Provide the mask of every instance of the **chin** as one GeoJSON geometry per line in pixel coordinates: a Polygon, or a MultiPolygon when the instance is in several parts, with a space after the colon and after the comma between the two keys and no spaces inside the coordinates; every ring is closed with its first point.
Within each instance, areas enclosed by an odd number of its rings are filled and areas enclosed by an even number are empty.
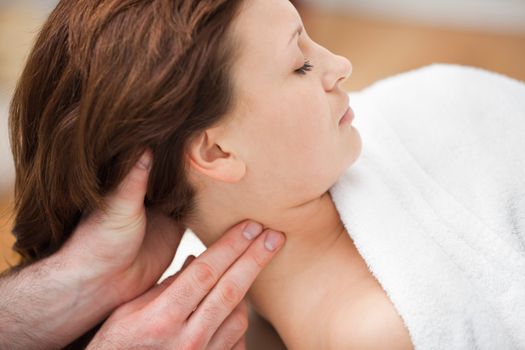
{"type": "Polygon", "coordinates": [[[362,140],[360,135],[357,129],[355,129],[355,137],[352,141],[350,148],[352,151],[352,157],[348,160],[348,164],[346,165],[345,170],[355,163],[356,163],[360,156],[362,152],[362,140]]]}
{"type": "Polygon", "coordinates": [[[352,167],[358,160],[361,154],[362,150],[361,142],[360,141],[358,145],[353,147],[351,157],[346,158],[337,177],[338,178],[334,181],[334,185],[344,173],[348,171],[348,169],[352,167]]]}

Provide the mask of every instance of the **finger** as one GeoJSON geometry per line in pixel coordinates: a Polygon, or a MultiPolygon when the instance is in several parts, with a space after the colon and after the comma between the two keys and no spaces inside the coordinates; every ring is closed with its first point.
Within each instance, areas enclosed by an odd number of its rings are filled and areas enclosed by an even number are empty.
{"type": "Polygon", "coordinates": [[[172,276],[174,277],[178,277],[187,267],[196,257],[192,255],[189,255],[185,260],[183,264],[179,270],[172,276]]]}
{"type": "MultiPolygon", "coordinates": [[[[151,152],[146,150],[139,160],[112,193],[106,195],[104,199],[104,207],[90,212],[86,211],[82,213],[82,218],[71,240],[68,240],[65,245],[69,245],[78,240],[83,241],[83,245],[87,248],[91,245],[95,246],[85,251],[94,251],[101,257],[111,257],[114,252],[114,247],[112,243],[120,243],[120,235],[108,235],[107,230],[114,230],[121,233],[137,232],[141,234],[134,235],[128,242],[126,248],[133,251],[137,250],[139,245],[143,240],[144,233],[142,227],[146,225],[146,221],[144,215],[144,199],[146,191],[149,172],[149,168],[151,168],[151,152]],[[110,239],[103,244],[107,248],[107,252],[100,248],[102,245],[100,239],[110,239]],[[132,230],[123,230],[123,228],[129,228],[132,230]]],[[[127,252],[120,252],[122,256],[127,252]]]]}
{"type": "Polygon", "coordinates": [[[183,264],[179,270],[174,274],[170,276],[165,278],[162,282],[158,284],[158,286],[163,285],[166,287],[172,283],[180,274],[196,257],[192,255],[189,255],[185,260],[183,264]]]}
{"type": "Polygon", "coordinates": [[[185,260],[185,261],[182,266],[180,270],[181,271],[183,271],[192,261],[196,259],[196,257],[192,255],[189,255],[185,260]]]}
{"type": "Polygon", "coordinates": [[[284,242],[284,234],[270,230],[266,230],[228,270],[221,278],[212,290],[189,318],[187,326],[191,334],[192,331],[195,336],[204,337],[213,335],[218,327],[244,297],[256,277],[275,255],[284,242]],[[267,248],[266,244],[272,240],[276,245],[276,249],[272,251],[267,248]]]}
{"type": "Polygon", "coordinates": [[[179,272],[166,278],[160,283],[156,284],[144,293],[126,304],[128,308],[131,308],[135,310],[141,309],[143,308],[157,298],[167,288],[175,281],[179,272]]]}
{"type": "Polygon", "coordinates": [[[196,257],[192,255],[189,255],[185,260],[185,261],[179,270],[174,274],[166,278],[161,282],[162,284],[166,283],[171,284],[171,282],[179,276],[185,269],[196,257]]]}
{"type": "Polygon", "coordinates": [[[244,221],[229,230],[216,242],[206,250],[185,269],[180,275],[176,282],[171,285],[163,294],[152,307],[154,312],[161,311],[169,314],[172,318],[172,322],[183,323],[191,313],[210,291],[217,281],[233,262],[244,252],[253,241],[254,237],[258,236],[262,230],[262,225],[250,221],[244,221]],[[246,235],[251,238],[246,237],[242,232],[248,232],[246,235]]]}
{"type": "Polygon", "coordinates": [[[144,278],[144,282],[149,285],[154,284],[170,265],[173,261],[175,254],[183,236],[184,232],[180,230],[180,226],[176,221],[157,210],[147,209],[147,216],[146,232],[140,244],[140,250],[135,260],[138,261],[150,261],[155,260],[155,264],[147,264],[148,270],[143,272],[144,278]]]}
{"type": "Polygon", "coordinates": [[[190,254],[186,259],[184,263],[178,271],[174,274],[164,279],[162,282],[157,284],[151,288],[145,293],[135,300],[142,306],[146,305],[155,299],[167,288],[175,281],[180,274],[196,257],[190,254]]]}
{"type": "MultiPolygon", "coordinates": [[[[94,245],[88,251],[93,252],[99,259],[112,261],[117,248],[119,256],[136,257],[143,242],[147,224],[144,202],[151,159],[151,151],[145,151],[139,160],[112,193],[105,196],[103,210],[98,210],[87,218],[86,225],[83,230],[89,238],[87,246],[94,245]],[[108,235],[108,231],[113,233],[108,235]]],[[[152,284],[161,275],[153,276],[156,271],[152,271],[148,275],[152,284]]]]}
{"type": "Polygon", "coordinates": [[[236,344],[245,334],[248,328],[248,312],[246,303],[244,299],[224,321],[212,337],[206,349],[213,350],[232,349],[236,344]]]}
{"type": "Polygon", "coordinates": [[[149,171],[151,167],[152,159],[151,151],[146,150],[141,156],[134,166],[118,186],[114,192],[107,196],[106,200],[107,208],[111,213],[124,218],[134,217],[138,215],[142,212],[144,204],[144,198],[146,193],[148,180],[149,171]]]}
{"type": "MultiPolygon", "coordinates": [[[[186,230],[185,226],[181,224],[158,209],[147,209],[147,224],[144,245],[150,247],[151,245],[151,251],[158,253],[157,256],[167,256],[174,255],[186,230]],[[166,254],[167,251],[170,254],[166,254]]],[[[170,262],[172,262],[172,256],[170,262]]]]}

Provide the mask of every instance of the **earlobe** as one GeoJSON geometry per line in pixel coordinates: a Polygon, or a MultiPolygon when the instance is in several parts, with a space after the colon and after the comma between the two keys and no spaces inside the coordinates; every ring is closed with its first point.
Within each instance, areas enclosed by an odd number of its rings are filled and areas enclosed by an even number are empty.
{"type": "Polygon", "coordinates": [[[233,152],[224,150],[205,131],[191,142],[187,155],[190,167],[195,171],[219,181],[230,183],[235,183],[240,181],[244,176],[246,172],[246,166],[245,162],[237,157],[233,152]]]}

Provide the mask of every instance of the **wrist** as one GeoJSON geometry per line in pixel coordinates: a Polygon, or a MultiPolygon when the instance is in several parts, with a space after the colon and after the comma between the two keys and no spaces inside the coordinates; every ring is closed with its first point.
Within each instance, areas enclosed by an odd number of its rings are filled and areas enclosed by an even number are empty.
{"type": "Polygon", "coordinates": [[[85,312],[85,316],[100,315],[107,315],[121,303],[118,295],[112,283],[111,277],[93,268],[93,263],[84,257],[76,255],[65,249],[63,249],[46,259],[45,264],[48,271],[55,276],[57,281],[67,293],[69,297],[69,301],[73,307],[71,312],[82,310],[85,312]]]}
{"type": "Polygon", "coordinates": [[[25,348],[62,348],[85,333],[109,315],[116,305],[114,293],[103,284],[103,279],[86,272],[86,266],[81,266],[78,261],[64,251],[59,251],[54,254],[31,265],[21,271],[18,277],[22,287],[18,291],[16,306],[23,311],[26,305],[31,309],[25,311],[25,321],[20,323],[21,331],[25,333],[29,329],[35,336],[27,341],[34,341],[25,348]]]}

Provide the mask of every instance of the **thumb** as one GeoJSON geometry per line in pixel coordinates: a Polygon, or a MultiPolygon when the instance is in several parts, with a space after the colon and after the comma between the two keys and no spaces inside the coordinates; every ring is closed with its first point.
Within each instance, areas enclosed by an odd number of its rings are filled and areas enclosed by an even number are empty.
{"type": "Polygon", "coordinates": [[[106,197],[106,207],[109,212],[109,216],[118,221],[123,220],[126,222],[131,218],[135,218],[142,215],[144,210],[144,198],[147,190],[148,178],[152,162],[152,155],[150,150],[146,150],[134,166],[118,186],[117,189],[106,197]]]}
{"type": "Polygon", "coordinates": [[[71,238],[65,243],[76,255],[80,251],[87,252],[89,256],[95,255],[116,264],[123,264],[122,259],[132,260],[136,258],[144,237],[146,226],[146,214],[144,204],[144,198],[146,193],[149,173],[152,161],[152,152],[148,150],[142,154],[140,158],[114,191],[104,198],[104,210],[98,210],[87,217],[75,230],[71,238]],[[121,259],[116,259],[117,254],[121,259]]]}

